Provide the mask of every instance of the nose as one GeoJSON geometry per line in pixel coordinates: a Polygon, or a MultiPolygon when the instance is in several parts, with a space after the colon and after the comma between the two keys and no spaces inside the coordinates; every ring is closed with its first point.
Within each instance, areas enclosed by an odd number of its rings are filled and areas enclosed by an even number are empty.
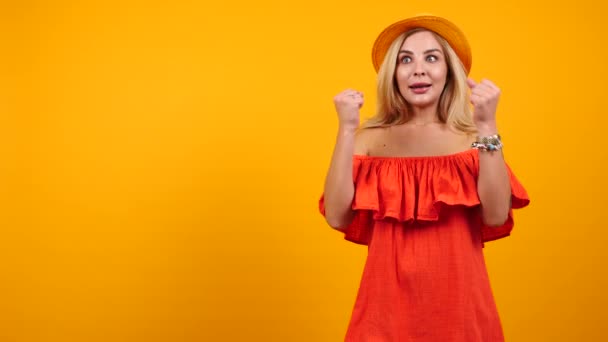
{"type": "Polygon", "coordinates": [[[414,66],[414,76],[422,76],[426,75],[426,73],[424,67],[424,63],[417,61],[414,66]]]}

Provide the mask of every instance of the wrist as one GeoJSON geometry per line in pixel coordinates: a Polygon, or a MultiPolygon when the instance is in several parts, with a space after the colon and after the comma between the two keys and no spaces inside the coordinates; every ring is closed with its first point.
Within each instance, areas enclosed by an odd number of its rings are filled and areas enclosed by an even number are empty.
{"type": "Polygon", "coordinates": [[[485,135],[479,135],[476,141],[471,144],[471,147],[477,149],[484,151],[491,151],[489,152],[501,150],[503,146],[500,135],[496,133],[497,134],[485,135]]]}
{"type": "Polygon", "coordinates": [[[476,123],[477,133],[478,136],[481,137],[494,135],[499,133],[498,132],[497,125],[495,121],[491,121],[493,122],[476,123]]]}
{"type": "Polygon", "coordinates": [[[352,125],[339,125],[338,129],[338,133],[341,135],[354,135],[359,127],[352,125]]]}

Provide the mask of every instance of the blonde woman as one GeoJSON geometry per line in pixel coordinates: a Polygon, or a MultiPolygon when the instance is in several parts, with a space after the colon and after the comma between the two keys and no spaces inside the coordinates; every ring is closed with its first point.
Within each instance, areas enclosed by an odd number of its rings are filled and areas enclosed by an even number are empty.
{"type": "Polygon", "coordinates": [[[471,51],[464,34],[454,24],[443,18],[432,16],[419,16],[399,21],[386,28],[377,38],[372,51],[373,63],[378,75],[378,103],[376,115],[360,126],[359,112],[364,103],[363,93],[349,88],[334,97],[339,123],[338,135],[319,207],[329,225],[345,234],[345,239],[368,246],[368,255],[345,341],[504,341],[503,333],[490,285],[482,251],[485,242],[508,236],[513,226],[512,210],[529,204],[527,193],[506,164],[502,152],[503,147],[496,123],[496,111],[500,94],[499,88],[489,80],[475,81],[467,78],[471,65],[471,51]]]}

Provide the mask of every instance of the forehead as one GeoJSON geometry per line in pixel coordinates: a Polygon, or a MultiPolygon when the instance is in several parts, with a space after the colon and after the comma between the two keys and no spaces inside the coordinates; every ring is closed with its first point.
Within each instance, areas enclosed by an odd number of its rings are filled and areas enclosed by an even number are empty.
{"type": "Polygon", "coordinates": [[[420,31],[413,34],[406,38],[401,47],[401,50],[408,50],[413,51],[433,49],[438,49],[442,50],[441,46],[434,35],[429,31],[420,31]]]}

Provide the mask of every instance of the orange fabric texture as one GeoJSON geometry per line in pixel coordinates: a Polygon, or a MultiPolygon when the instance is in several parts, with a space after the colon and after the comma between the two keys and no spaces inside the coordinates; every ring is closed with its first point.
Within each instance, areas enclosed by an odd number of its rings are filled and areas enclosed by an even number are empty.
{"type": "MultiPolygon", "coordinates": [[[[353,177],[355,185],[355,194],[352,205],[356,215],[350,225],[343,230],[347,240],[368,246],[368,255],[358,294],[345,341],[504,341],[502,330],[490,286],[483,255],[483,243],[510,235],[514,223],[511,210],[508,219],[501,227],[484,226],[481,219],[477,182],[479,166],[479,151],[472,149],[456,154],[432,157],[375,157],[355,155],[353,162],[353,177]]],[[[529,204],[529,196],[509,168],[513,209],[525,207],[529,204]]],[[[323,195],[319,202],[319,210],[325,215],[323,195]]]]}

